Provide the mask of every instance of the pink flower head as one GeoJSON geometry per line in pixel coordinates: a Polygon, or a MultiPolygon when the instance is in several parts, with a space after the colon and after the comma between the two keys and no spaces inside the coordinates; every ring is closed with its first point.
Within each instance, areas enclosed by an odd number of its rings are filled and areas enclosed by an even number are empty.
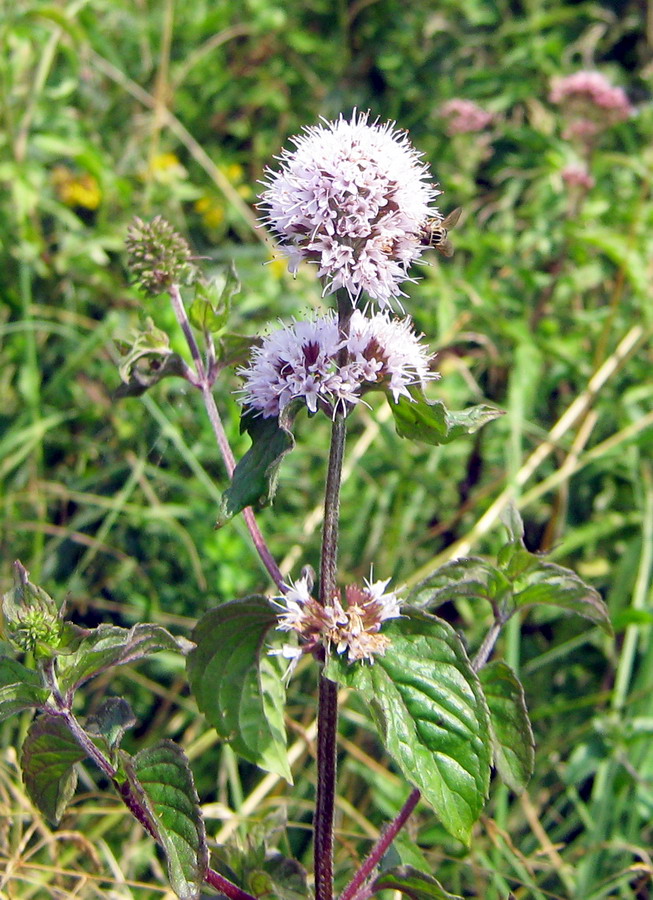
{"type": "Polygon", "coordinates": [[[493,115],[480,107],[472,101],[458,98],[454,98],[444,103],[440,110],[440,115],[448,120],[447,129],[448,135],[479,132],[492,123],[493,115]]]}
{"type": "Polygon", "coordinates": [[[391,299],[404,295],[399,285],[408,278],[408,268],[422,254],[421,230],[425,220],[438,214],[432,204],[438,192],[430,181],[429,170],[409,141],[406,133],[395,129],[394,122],[368,124],[368,113],[353,111],[350,121],[343,118],[308,128],[302,134],[291,139],[296,149],[282,152],[279,171],[268,171],[260,206],[265,212],[264,220],[279,239],[288,258],[290,271],[295,273],[302,259],[315,264],[327,294],[344,287],[355,303],[364,292],[382,308],[389,306],[391,299]]]}
{"type": "Polygon", "coordinates": [[[392,318],[385,312],[366,318],[360,310],[353,310],[347,338],[339,335],[337,316],[332,312],[311,321],[299,322],[295,321],[264,338],[262,345],[253,350],[251,363],[237,372],[245,379],[243,390],[245,404],[258,411],[266,418],[279,415],[287,404],[296,399],[302,400],[312,414],[319,408],[331,416],[338,408],[343,411],[359,402],[363,391],[383,386],[391,392],[396,403],[401,395],[409,397],[408,387],[413,384],[421,385],[440,376],[430,370],[431,355],[413,330],[410,320],[392,318]]]}
{"type": "Polygon", "coordinates": [[[595,186],[595,180],[584,165],[576,163],[567,166],[561,171],[561,176],[565,183],[571,187],[579,187],[588,190],[595,186]]]}
{"type": "Polygon", "coordinates": [[[591,136],[618,122],[625,120],[632,114],[632,109],[624,89],[612,85],[601,72],[582,70],[571,75],[557,78],[553,80],[549,98],[552,103],[561,104],[573,120],[568,130],[569,136],[582,138],[591,136]]]}
{"type": "Polygon", "coordinates": [[[300,647],[283,647],[278,653],[291,661],[290,672],[303,653],[311,652],[320,644],[330,652],[333,648],[338,653],[346,653],[350,662],[361,660],[373,663],[375,655],[384,655],[390,643],[390,639],[379,633],[384,621],[401,616],[401,601],[394,592],[385,591],[390,580],[373,582],[366,580],[364,586],[351,585],[346,588],[344,604],[341,595],[333,596],[331,604],[323,606],[311,595],[312,581],[309,576],[304,576],[290,586],[286,594],[271,601],[274,607],[279,610],[277,630],[296,633],[300,640],[300,647]]]}

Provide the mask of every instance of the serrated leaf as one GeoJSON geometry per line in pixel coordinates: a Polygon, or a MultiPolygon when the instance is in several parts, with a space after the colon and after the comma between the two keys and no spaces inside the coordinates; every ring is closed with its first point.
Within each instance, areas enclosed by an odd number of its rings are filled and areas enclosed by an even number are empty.
{"type": "Polygon", "coordinates": [[[268,601],[262,597],[252,597],[228,603],[207,612],[199,622],[193,634],[196,647],[189,656],[187,664],[189,680],[199,708],[224,741],[228,741],[235,751],[251,762],[292,782],[287,756],[283,714],[285,699],[285,692],[277,660],[266,654],[263,644],[266,634],[278,621],[268,601]]]}
{"type": "Polygon", "coordinates": [[[296,405],[290,404],[279,417],[264,418],[249,411],[242,414],[241,430],[246,430],[252,440],[252,445],[239,462],[234,470],[230,487],[224,492],[218,514],[216,527],[220,527],[227,521],[248,506],[262,507],[272,502],[276,489],[279,468],[285,455],[295,447],[295,441],[290,428],[296,405]]]}
{"type": "Polygon", "coordinates": [[[49,696],[49,690],[24,684],[11,684],[0,687],[0,721],[29,708],[39,709],[44,706],[49,696]]]}
{"type": "Polygon", "coordinates": [[[143,623],[129,629],[103,624],[86,635],[74,652],[66,656],[59,656],[59,685],[63,693],[70,694],[86,681],[113,666],[131,663],[160,650],[170,650],[182,653],[187,644],[181,639],[177,639],[161,626],[143,623]]]}
{"type": "Polygon", "coordinates": [[[510,591],[510,583],[500,570],[485,560],[475,557],[456,559],[443,565],[417,586],[407,599],[408,603],[419,608],[432,610],[446,602],[454,601],[462,596],[474,599],[482,599],[492,603],[510,591]]]}
{"type": "Polygon", "coordinates": [[[509,666],[503,661],[493,661],[480,670],[479,675],[490,713],[490,731],[494,756],[494,763],[501,778],[515,793],[521,793],[525,788],[532,774],[534,765],[534,740],[526,706],[523,688],[518,678],[509,666]]]}
{"type": "Polygon", "coordinates": [[[449,411],[442,401],[429,401],[420,386],[413,386],[409,389],[410,397],[401,396],[397,402],[390,402],[397,432],[402,437],[416,439],[434,445],[446,444],[461,436],[474,433],[485,424],[502,415],[502,411],[484,405],[480,405],[456,412],[449,411]]]}
{"type": "Polygon", "coordinates": [[[23,744],[21,756],[21,767],[26,790],[31,800],[52,823],[58,824],[75,790],[77,780],[74,765],[85,757],[85,753],[76,741],[61,718],[44,715],[37,718],[31,725],[23,744]]]}
{"type": "Polygon", "coordinates": [[[384,745],[408,781],[418,788],[434,809],[447,831],[465,844],[469,843],[472,827],[481,812],[488,790],[490,769],[489,715],[481,687],[457,635],[448,623],[424,612],[412,611],[404,617],[386,624],[382,632],[392,641],[384,656],[376,656],[373,665],[361,663],[349,664],[340,656],[331,657],[326,668],[326,676],[359,691],[370,704],[384,745]]]}
{"type": "Polygon", "coordinates": [[[410,866],[400,866],[385,871],[375,879],[371,887],[373,893],[377,893],[382,890],[394,890],[406,895],[413,900],[463,900],[461,896],[451,894],[445,890],[435,878],[410,866]]]}
{"type": "Polygon", "coordinates": [[[537,560],[537,564],[518,580],[514,597],[515,604],[521,608],[537,604],[553,605],[578,614],[596,624],[608,634],[612,633],[609,612],[598,591],[588,585],[573,571],[558,565],[537,560]]]}
{"type": "Polygon", "coordinates": [[[199,801],[187,758],[181,749],[171,741],[164,740],[152,747],[141,751],[124,764],[131,786],[146,809],[156,837],[164,849],[171,886],[181,900],[198,900],[208,863],[208,854],[204,824],[199,806],[199,801]]]}

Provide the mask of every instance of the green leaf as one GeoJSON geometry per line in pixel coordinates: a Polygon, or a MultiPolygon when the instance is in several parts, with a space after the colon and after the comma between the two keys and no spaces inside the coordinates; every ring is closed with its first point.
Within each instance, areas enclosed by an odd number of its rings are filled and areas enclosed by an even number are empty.
{"type": "Polygon", "coordinates": [[[447,623],[427,613],[412,611],[400,619],[387,623],[382,632],[392,641],[385,654],[376,658],[373,665],[361,663],[350,664],[341,656],[331,656],[326,669],[326,676],[359,691],[370,705],[384,745],[407,779],[420,790],[425,800],[431,804],[447,831],[465,844],[469,843],[472,827],[481,812],[488,790],[490,769],[489,715],[481,687],[457,634],[447,623]]]}
{"type": "Polygon", "coordinates": [[[247,430],[253,444],[237,465],[234,471],[230,487],[224,492],[218,514],[216,527],[221,527],[228,520],[248,506],[262,507],[271,503],[276,491],[279,467],[285,455],[294,448],[295,443],[290,427],[297,404],[289,404],[279,418],[265,418],[251,411],[243,413],[240,430],[247,430]]]}
{"type": "Polygon", "coordinates": [[[199,806],[199,801],[187,758],[181,749],[171,741],[164,740],[152,747],[141,751],[135,756],[125,762],[125,768],[131,785],[147,812],[156,837],[163,848],[166,856],[169,880],[174,891],[183,900],[196,900],[199,896],[208,863],[208,854],[204,824],[199,806]]]}
{"type": "Polygon", "coordinates": [[[0,721],[29,708],[42,709],[50,694],[48,690],[25,684],[12,684],[0,687],[0,721]]]}
{"type": "Polygon", "coordinates": [[[77,779],[73,764],[83,760],[86,754],[78,744],[60,717],[44,715],[37,718],[31,725],[23,744],[21,759],[21,765],[25,787],[30,798],[43,814],[54,824],[58,824],[75,790],[77,779]]]}
{"type": "Polygon", "coordinates": [[[503,411],[483,405],[479,405],[457,412],[449,411],[441,401],[429,401],[420,386],[413,386],[409,389],[410,397],[401,396],[397,402],[389,402],[394,416],[397,433],[402,437],[420,440],[433,445],[447,444],[458,437],[475,433],[485,424],[502,415],[503,411]]]}
{"type": "Polygon", "coordinates": [[[113,666],[131,663],[160,650],[170,650],[183,653],[189,643],[174,637],[162,626],[143,623],[127,629],[111,625],[101,625],[84,637],[75,651],[69,655],[59,657],[59,686],[65,694],[70,695],[84,682],[113,666]]]}
{"type": "Polygon", "coordinates": [[[523,688],[518,678],[509,666],[503,661],[493,661],[480,670],[479,675],[490,713],[490,731],[494,756],[494,762],[501,779],[514,791],[519,794],[524,790],[532,774],[534,765],[534,740],[526,706],[523,688]]]}
{"type": "Polygon", "coordinates": [[[165,377],[176,376],[186,377],[187,367],[182,357],[172,351],[168,335],[163,331],[155,326],[153,320],[148,316],[145,329],[133,332],[130,342],[117,342],[122,355],[122,359],[118,369],[122,382],[115,392],[115,397],[139,396],[165,377]]]}
{"type": "Polygon", "coordinates": [[[514,599],[517,606],[522,608],[537,604],[553,605],[578,614],[597,625],[608,634],[612,634],[609,612],[598,591],[588,585],[572,570],[552,563],[542,562],[535,557],[536,565],[516,582],[514,599]]]}
{"type": "Polygon", "coordinates": [[[207,612],[199,622],[193,634],[196,647],[189,655],[187,665],[190,684],[200,710],[215,728],[221,738],[230,743],[234,750],[246,759],[267,770],[279,774],[291,783],[291,774],[287,758],[284,719],[285,692],[277,660],[266,654],[263,645],[266,634],[278,622],[269,602],[264,597],[252,597],[248,599],[230,602],[207,612]]]}
{"type": "Polygon", "coordinates": [[[195,296],[188,310],[189,320],[194,327],[204,332],[219,332],[223,330],[228,320],[230,312],[232,299],[240,290],[240,284],[233,262],[226,271],[224,284],[221,288],[215,281],[205,282],[197,282],[195,286],[195,296]]]}
{"type": "Polygon", "coordinates": [[[536,604],[557,606],[587,618],[608,633],[612,633],[608,610],[599,593],[571,570],[545,561],[542,557],[528,551],[522,541],[523,527],[518,512],[512,508],[505,523],[511,540],[499,550],[496,566],[482,559],[474,557],[456,560],[441,567],[415,588],[409,597],[410,603],[421,608],[433,609],[447,601],[454,601],[461,596],[487,600],[492,606],[501,624],[505,623],[516,610],[536,604]]]}
{"type": "Polygon", "coordinates": [[[511,586],[509,581],[497,567],[479,557],[469,557],[460,559],[444,564],[423,582],[417,586],[407,599],[408,603],[423,609],[434,609],[446,602],[454,601],[462,596],[472,599],[483,599],[494,605],[502,597],[510,592],[511,586]]]}
{"type": "Polygon", "coordinates": [[[110,751],[118,747],[126,731],[136,725],[136,719],[129,704],[124,698],[116,697],[110,697],[103,702],[94,714],[86,719],[86,729],[89,734],[101,736],[110,751]]]}
{"type": "Polygon", "coordinates": [[[387,870],[377,877],[371,887],[374,894],[382,890],[394,890],[407,895],[412,900],[463,900],[461,896],[451,894],[445,890],[435,878],[409,866],[399,866],[392,869],[387,870]]]}

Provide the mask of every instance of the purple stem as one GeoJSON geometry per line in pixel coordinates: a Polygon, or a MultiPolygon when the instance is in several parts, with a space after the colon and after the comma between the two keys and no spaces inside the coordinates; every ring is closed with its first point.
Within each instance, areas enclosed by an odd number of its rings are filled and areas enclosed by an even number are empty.
{"type": "MultiPolygon", "coordinates": [[[[112,782],[124,803],[135,818],[154,839],[158,840],[155,827],[148,812],[128,782],[122,782],[117,779],[117,771],[85,731],[73,713],[58,687],[53,661],[49,660],[44,666],[44,673],[54,701],[54,707],[46,707],[45,712],[62,718],[74,738],[87,755],[112,782]]],[[[205,881],[233,900],[255,900],[257,899],[207,866],[204,876],[205,881]]]]}
{"type": "MultiPolygon", "coordinates": [[[[197,375],[196,386],[201,389],[206,410],[230,479],[235,468],[235,460],[228,441],[212,391],[214,371],[207,371],[199,347],[192,330],[178,285],[173,283],[168,290],[175,314],[186,339],[194,364],[197,375]]],[[[268,547],[257,523],[252,508],[248,507],[243,512],[243,516],[255,547],[266,569],[282,594],[287,590],[283,577],[268,547]]],[[[209,363],[209,369],[213,370],[214,366],[209,363]]]]}
{"type": "Polygon", "coordinates": [[[414,789],[397,816],[384,830],[368,856],[354,877],[341,894],[339,900],[361,900],[365,895],[364,884],[378,865],[394,839],[404,825],[417,804],[421,796],[419,790],[414,789]]]}

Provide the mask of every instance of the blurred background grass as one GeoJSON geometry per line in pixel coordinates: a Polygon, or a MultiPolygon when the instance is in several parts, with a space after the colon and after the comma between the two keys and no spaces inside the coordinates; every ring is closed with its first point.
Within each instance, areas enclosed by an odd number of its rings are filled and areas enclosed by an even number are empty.
{"type": "MultiPolygon", "coordinates": [[[[470,853],[450,842],[427,809],[420,809],[400,850],[406,860],[420,854],[449,890],[486,898],[649,898],[652,892],[653,730],[652,564],[653,560],[652,200],[653,143],[653,6],[649,0],[586,2],[273,0],[15,2],[0,11],[0,292],[0,583],[6,590],[15,558],[82,623],[159,621],[185,634],[204,609],[269,585],[239,519],[216,533],[212,526],[225,475],[198,397],[184,383],[167,380],[142,398],[115,401],[117,351],[114,342],[139,324],[145,307],[125,271],[123,241],[131,216],[163,215],[183,232],[217,278],[233,258],[244,286],[234,310],[234,329],[254,334],[273,320],[302,314],[323,302],[309,272],[290,280],[256,223],[253,206],[264,169],[302,126],[359,107],[408,129],[441,185],[443,213],[462,205],[453,260],[422,267],[405,305],[438,354],[442,380],[430,390],[455,409],[486,399],[508,413],[471,439],[441,448],[414,446],[398,438],[384,408],[360,409],[351,421],[343,502],[342,583],[374,573],[401,583],[456,551],[493,553],[504,539],[495,517],[511,484],[524,517],[528,545],[573,568],[602,592],[616,624],[612,643],[582,622],[540,610],[507,632],[500,649],[524,680],[537,739],[537,769],[527,795],[518,798],[496,785],[470,853]],[[548,98],[552,77],[595,67],[628,92],[635,115],[599,135],[589,156],[564,136],[566,120],[548,98]],[[453,134],[441,106],[453,97],[472,100],[493,117],[482,132],[453,134]],[[588,191],[571,188],[562,173],[583,160],[596,184],[588,191]]],[[[237,838],[289,822],[275,842],[308,862],[314,775],[310,730],[314,714],[313,673],[299,673],[291,689],[289,721],[297,781],[292,793],[219,747],[187,695],[182,662],[163,653],[152,662],[96,680],[79,712],[91,712],[107,693],[129,696],[141,723],[127,745],[173,736],[191,755],[212,838],[237,838]]],[[[0,726],[0,894],[13,898],[170,896],[155,849],[89,767],[74,805],[57,832],[41,820],[24,794],[14,762],[26,722],[12,720],[0,726]]],[[[386,765],[360,705],[350,700],[344,711],[337,867],[341,881],[408,792],[386,765]]],[[[328,423],[298,422],[298,450],[284,462],[276,505],[261,516],[261,527],[288,572],[318,560],[322,471],[327,453],[328,423]]],[[[237,380],[227,373],[216,388],[237,456],[248,444],[238,433],[237,380]]],[[[487,609],[465,606],[444,611],[475,645],[487,624],[487,609]]],[[[171,312],[161,298],[145,310],[182,350],[171,312]]]]}

